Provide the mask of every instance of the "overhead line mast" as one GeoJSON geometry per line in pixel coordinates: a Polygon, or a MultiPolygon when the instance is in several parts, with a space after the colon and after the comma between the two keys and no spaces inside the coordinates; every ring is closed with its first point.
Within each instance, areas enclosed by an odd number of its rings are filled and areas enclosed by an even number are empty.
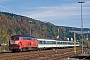
{"type": "Polygon", "coordinates": [[[77,2],[81,4],[81,28],[82,40],[82,55],[83,53],[83,24],[82,13],[82,3],[86,3],[84,2],[77,2]]]}

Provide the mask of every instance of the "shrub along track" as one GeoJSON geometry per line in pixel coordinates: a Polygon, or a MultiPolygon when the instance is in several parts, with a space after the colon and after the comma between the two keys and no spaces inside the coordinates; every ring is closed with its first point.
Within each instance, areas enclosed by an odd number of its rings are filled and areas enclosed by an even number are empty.
{"type": "MultiPolygon", "coordinates": [[[[74,56],[75,55],[73,51],[73,48],[67,48],[63,49],[50,50],[36,51],[32,52],[28,51],[30,52],[21,52],[13,53],[9,52],[3,53],[0,54],[0,60],[61,60],[62,58],[71,57],[69,56],[74,56]]],[[[81,49],[79,46],[77,49],[77,54],[81,54],[81,49]]],[[[86,50],[85,48],[84,50],[86,50]]]]}

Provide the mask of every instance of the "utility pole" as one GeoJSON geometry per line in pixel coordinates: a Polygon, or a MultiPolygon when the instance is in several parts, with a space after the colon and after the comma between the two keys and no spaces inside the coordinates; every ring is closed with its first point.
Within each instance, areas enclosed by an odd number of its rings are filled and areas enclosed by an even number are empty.
{"type": "Polygon", "coordinates": [[[32,35],[31,32],[31,25],[32,21],[28,21],[30,24],[30,37],[32,35]]]}
{"type": "Polygon", "coordinates": [[[74,31],[74,52],[76,56],[76,33],[74,31]]]}
{"type": "Polygon", "coordinates": [[[83,24],[82,13],[82,3],[86,3],[84,2],[77,2],[81,4],[81,28],[82,40],[82,55],[83,53],[83,24]]]}
{"type": "Polygon", "coordinates": [[[58,34],[57,39],[60,39],[60,34],[59,36],[60,30],[58,27],[58,34]]]}

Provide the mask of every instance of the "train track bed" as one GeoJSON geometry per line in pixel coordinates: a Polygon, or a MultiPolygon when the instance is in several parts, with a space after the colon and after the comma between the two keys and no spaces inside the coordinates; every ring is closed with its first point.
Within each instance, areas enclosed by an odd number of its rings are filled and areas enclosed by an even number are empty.
{"type": "MultiPolygon", "coordinates": [[[[3,53],[5,52],[1,53],[0,54],[0,60],[62,60],[63,58],[67,58],[71,56],[74,56],[75,55],[73,51],[73,48],[67,48],[63,49],[50,50],[36,51],[32,52],[28,51],[30,52],[19,52],[15,53],[7,52],[3,53]]],[[[77,54],[81,54],[81,49],[79,46],[77,49],[77,54]]]]}

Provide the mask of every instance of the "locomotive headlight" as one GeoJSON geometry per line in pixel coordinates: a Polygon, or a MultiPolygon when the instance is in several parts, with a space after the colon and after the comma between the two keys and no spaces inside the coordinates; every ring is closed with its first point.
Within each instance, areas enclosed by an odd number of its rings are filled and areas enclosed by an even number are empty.
{"type": "Polygon", "coordinates": [[[19,42],[20,41],[15,41],[15,44],[18,44],[19,42]]]}
{"type": "Polygon", "coordinates": [[[10,44],[18,44],[20,42],[18,41],[10,41],[10,44]]]}

